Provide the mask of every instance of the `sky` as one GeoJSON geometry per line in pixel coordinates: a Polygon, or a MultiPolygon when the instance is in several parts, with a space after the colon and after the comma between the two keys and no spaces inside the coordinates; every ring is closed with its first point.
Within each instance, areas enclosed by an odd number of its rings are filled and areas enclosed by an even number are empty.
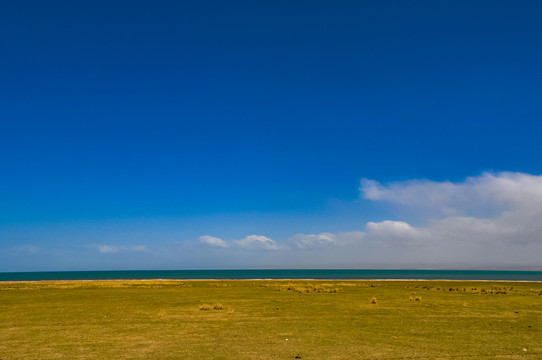
{"type": "Polygon", "coordinates": [[[542,4],[538,1],[146,1],[21,1],[0,3],[0,271],[282,268],[466,268],[541,269],[542,261],[542,168],[540,138],[542,131],[542,4]]]}

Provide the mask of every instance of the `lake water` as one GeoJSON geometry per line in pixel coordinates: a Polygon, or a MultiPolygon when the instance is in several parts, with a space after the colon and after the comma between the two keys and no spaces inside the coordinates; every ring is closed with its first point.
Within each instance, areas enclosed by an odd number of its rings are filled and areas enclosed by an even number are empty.
{"type": "Polygon", "coordinates": [[[345,270],[326,269],[324,270],[304,269],[287,270],[282,269],[272,269],[268,270],[144,270],[122,271],[74,271],[52,272],[8,272],[0,273],[0,281],[49,280],[138,279],[417,279],[421,280],[425,279],[466,280],[498,280],[521,281],[542,281],[542,271],[512,271],[466,270],[345,270]]]}

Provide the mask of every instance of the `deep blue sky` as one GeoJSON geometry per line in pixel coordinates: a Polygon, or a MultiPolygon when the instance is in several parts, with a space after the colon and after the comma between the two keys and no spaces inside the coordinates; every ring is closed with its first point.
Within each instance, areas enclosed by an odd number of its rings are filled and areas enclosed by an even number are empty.
{"type": "MultiPolygon", "coordinates": [[[[542,106],[542,2],[532,1],[273,1],[17,1],[0,3],[0,248],[28,245],[44,248],[52,244],[84,245],[101,241],[87,238],[88,226],[111,242],[130,243],[129,235],[115,235],[107,223],[136,224],[150,234],[161,228],[171,240],[188,241],[209,233],[224,237],[263,232],[284,238],[296,233],[358,229],[368,220],[382,220],[387,215],[375,205],[357,206],[359,182],[364,177],[382,182],[421,179],[460,181],[489,169],[542,174],[540,143],[542,106]]],[[[87,268],[112,267],[97,260],[88,262],[87,268]]],[[[161,235],[149,236],[146,243],[160,243],[161,235]]]]}

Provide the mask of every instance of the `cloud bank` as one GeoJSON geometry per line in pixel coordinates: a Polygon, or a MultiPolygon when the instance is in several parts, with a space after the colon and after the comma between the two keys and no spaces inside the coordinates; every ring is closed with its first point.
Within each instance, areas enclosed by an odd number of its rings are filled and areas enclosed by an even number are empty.
{"type": "MultiPolygon", "coordinates": [[[[482,268],[492,267],[513,268],[542,266],[542,176],[514,172],[484,173],[479,176],[470,177],[461,182],[413,180],[383,184],[373,180],[361,180],[360,195],[364,199],[385,204],[406,211],[417,211],[425,214],[418,224],[411,224],[403,219],[388,219],[365,223],[359,231],[338,233],[298,234],[279,244],[265,236],[253,235],[231,242],[233,246],[248,249],[283,250],[285,260],[293,253],[297,254],[297,264],[313,266],[324,263],[328,266],[425,267],[459,267],[482,268]]],[[[225,248],[225,242],[217,238],[214,244],[209,241],[200,241],[225,248]]]]}

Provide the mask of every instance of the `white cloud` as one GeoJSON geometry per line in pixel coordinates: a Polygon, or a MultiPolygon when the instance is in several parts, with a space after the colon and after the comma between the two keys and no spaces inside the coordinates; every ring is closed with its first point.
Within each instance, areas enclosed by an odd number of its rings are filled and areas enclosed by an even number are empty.
{"type": "Polygon", "coordinates": [[[412,245],[414,241],[419,241],[427,237],[426,231],[415,228],[406,222],[386,220],[379,222],[368,222],[366,225],[366,230],[367,234],[365,238],[371,241],[386,242],[394,245],[403,244],[403,245],[410,244],[412,245]]]}
{"type": "Polygon", "coordinates": [[[542,263],[538,255],[542,250],[542,176],[531,175],[522,173],[502,172],[494,174],[486,173],[458,183],[421,180],[398,182],[385,185],[369,180],[363,180],[361,186],[362,195],[367,199],[387,202],[406,209],[423,208],[430,209],[433,216],[428,216],[423,226],[414,227],[404,222],[388,221],[367,224],[367,238],[376,239],[394,244],[400,238],[418,246],[419,256],[444,261],[465,261],[475,264],[513,264],[519,266],[523,263],[530,265],[542,263]],[[493,216],[479,216],[485,213],[484,209],[493,209],[493,216]]]}
{"type": "Polygon", "coordinates": [[[329,233],[322,233],[320,234],[296,234],[290,239],[297,247],[301,249],[318,248],[322,248],[330,246],[336,246],[341,244],[337,240],[336,235],[329,233]]]}
{"type": "Polygon", "coordinates": [[[229,247],[228,243],[227,243],[223,240],[217,237],[215,237],[208,235],[204,235],[199,238],[199,241],[206,244],[213,246],[225,248],[229,247]]]}
{"type": "Polygon", "coordinates": [[[275,242],[275,241],[267,237],[260,235],[250,235],[240,240],[234,241],[236,245],[242,248],[251,249],[256,249],[275,250],[279,248],[275,242]]]}
{"type": "Polygon", "coordinates": [[[406,208],[419,207],[430,207],[435,209],[435,214],[443,214],[437,208],[451,210],[457,214],[472,214],[482,207],[492,207],[498,209],[495,216],[488,217],[459,215],[429,218],[425,227],[410,230],[430,232],[434,239],[437,235],[443,239],[456,238],[459,234],[474,241],[491,236],[495,243],[499,240],[514,243],[528,243],[541,242],[542,238],[538,235],[542,228],[542,176],[537,176],[520,173],[503,172],[495,174],[484,173],[480,176],[468,178],[462,183],[418,181],[412,181],[382,185],[375,182],[364,180],[361,189],[365,197],[369,199],[386,201],[406,208]]]}
{"type": "Polygon", "coordinates": [[[498,212],[508,209],[518,209],[540,205],[542,201],[542,176],[531,175],[522,173],[507,172],[495,173],[497,174],[485,173],[479,176],[466,178],[464,182],[454,183],[448,181],[440,182],[425,180],[412,180],[401,182],[396,182],[385,185],[373,180],[362,179],[360,190],[363,197],[368,200],[388,202],[396,205],[430,209],[438,215],[460,215],[480,213],[480,210],[497,207],[498,212]]]}
{"type": "Polygon", "coordinates": [[[389,267],[399,266],[414,267],[507,267],[542,266],[542,176],[504,172],[495,174],[485,173],[458,183],[415,180],[383,184],[370,180],[363,180],[361,186],[362,196],[367,199],[387,203],[406,212],[422,209],[426,210],[418,226],[399,220],[388,220],[366,223],[364,231],[351,232],[296,235],[290,239],[301,249],[318,248],[322,250],[317,260],[326,260],[331,254],[351,263],[361,266],[368,264],[389,267]],[[343,247],[332,247],[340,243],[343,247]]]}
{"type": "Polygon", "coordinates": [[[100,253],[105,254],[109,253],[130,252],[143,252],[148,251],[148,249],[145,245],[125,246],[116,246],[108,245],[100,244],[102,245],[97,245],[96,247],[100,253]]]}
{"type": "MultiPolygon", "coordinates": [[[[361,196],[368,200],[385,203],[394,208],[394,219],[367,222],[360,231],[331,233],[297,234],[291,237],[283,245],[261,235],[250,235],[240,240],[232,241],[229,251],[232,259],[258,265],[260,257],[235,253],[234,248],[278,250],[266,255],[267,259],[277,266],[314,267],[324,266],[337,267],[426,267],[439,268],[542,267],[542,176],[508,172],[486,173],[457,182],[444,181],[414,180],[384,184],[371,180],[363,180],[361,184],[361,196]],[[396,214],[416,214],[414,222],[396,214]]],[[[229,244],[218,238],[202,236],[199,241],[226,248],[229,244]]]]}

